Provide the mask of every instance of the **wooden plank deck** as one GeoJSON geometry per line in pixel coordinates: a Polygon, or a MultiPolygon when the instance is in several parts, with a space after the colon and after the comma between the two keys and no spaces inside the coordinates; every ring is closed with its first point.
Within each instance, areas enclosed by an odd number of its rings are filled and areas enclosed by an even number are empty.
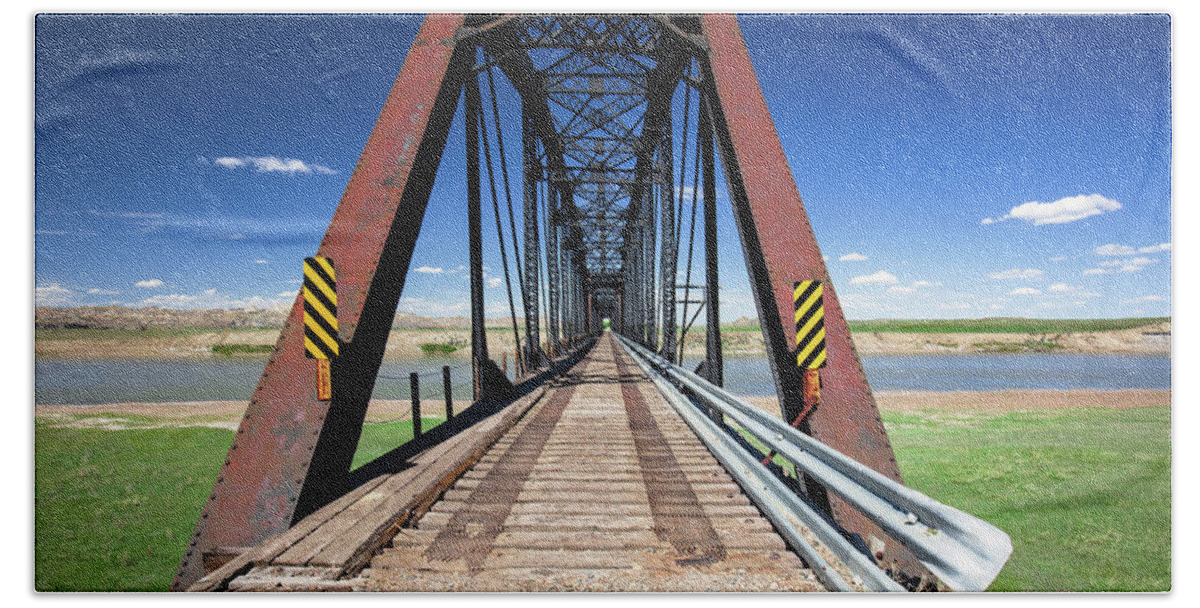
{"type": "Polygon", "coordinates": [[[824,588],[784,542],[613,339],[605,335],[582,362],[535,394],[529,395],[472,430],[420,455],[409,470],[376,479],[200,581],[195,589],[272,590],[462,591],[818,591],[824,588]]]}

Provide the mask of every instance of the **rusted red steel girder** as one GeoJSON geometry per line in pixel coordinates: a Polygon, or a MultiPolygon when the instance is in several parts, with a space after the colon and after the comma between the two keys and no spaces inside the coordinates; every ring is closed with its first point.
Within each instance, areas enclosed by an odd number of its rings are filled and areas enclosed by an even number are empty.
{"type": "Polygon", "coordinates": [[[427,17],[412,45],[316,255],[332,259],[338,271],[338,314],[341,355],[333,362],[333,400],[317,400],[314,361],[304,357],[303,300],[298,296],[236,435],[171,588],[182,590],[204,574],[203,555],[216,548],[251,547],[288,528],[294,521],[343,493],[349,468],[397,304],[465,74],[474,55],[457,49],[455,35],[464,22],[463,15],[440,14],[427,17]]]}
{"type": "MultiPolygon", "coordinates": [[[[850,335],[849,329],[823,260],[734,14],[706,14],[701,17],[702,30],[710,47],[707,63],[709,92],[716,97],[711,107],[719,146],[758,311],[785,420],[793,420],[802,412],[801,374],[792,351],[795,341],[793,286],[799,280],[823,280],[825,287],[825,325],[828,360],[822,371],[824,404],[808,416],[806,433],[896,481],[902,481],[895,457],[850,335]]],[[[867,539],[869,535],[887,538],[874,524],[836,497],[828,497],[832,514],[844,528],[867,539]]],[[[900,559],[907,572],[920,572],[921,566],[899,543],[888,542],[885,560],[900,559]]]]}

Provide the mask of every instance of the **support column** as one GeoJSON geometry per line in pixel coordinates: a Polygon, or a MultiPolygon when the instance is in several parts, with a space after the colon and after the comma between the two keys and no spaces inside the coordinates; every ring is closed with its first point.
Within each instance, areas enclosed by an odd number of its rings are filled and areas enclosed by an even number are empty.
{"type": "MultiPolygon", "coordinates": [[[[663,143],[663,151],[662,161],[664,169],[660,186],[660,222],[662,237],[661,245],[660,290],[662,345],[659,353],[669,360],[674,358],[676,339],[675,333],[676,319],[676,304],[675,300],[677,259],[673,150],[672,121],[669,113],[664,122],[665,137],[663,143]]],[[[686,159],[686,149],[682,155],[686,159]]]]}
{"type": "Polygon", "coordinates": [[[525,305],[526,345],[526,359],[529,368],[535,368],[541,365],[540,351],[539,310],[539,270],[540,244],[537,211],[538,210],[537,185],[541,177],[541,165],[537,155],[537,140],[531,118],[523,112],[523,147],[524,219],[525,287],[523,296],[525,305]]]}
{"type": "Polygon", "coordinates": [[[655,266],[657,238],[657,223],[654,215],[656,199],[655,190],[652,186],[647,186],[648,194],[642,216],[643,228],[643,244],[640,268],[642,273],[640,287],[642,296],[641,309],[643,317],[643,343],[646,348],[653,351],[657,350],[658,338],[657,334],[654,285],[655,281],[655,266]]]}
{"type": "Polygon", "coordinates": [[[484,314],[482,233],[479,141],[479,124],[481,103],[477,82],[473,75],[465,85],[464,101],[466,156],[466,166],[468,210],[469,260],[472,364],[474,399],[478,400],[482,395],[482,372],[483,362],[488,359],[484,314]]]}
{"type": "Polygon", "coordinates": [[[721,337],[719,305],[718,250],[717,233],[715,166],[713,132],[708,98],[702,93],[698,125],[698,135],[701,152],[701,167],[703,178],[704,224],[706,277],[705,281],[706,337],[705,377],[716,386],[723,386],[723,357],[721,337]]]}
{"type": "Polygon", "coordinates": [[[553,182],[548,182],[547,193],[547,211],[546,260],[548,287],[547,300],[548,329],[547,329],[548,339],[552,345],[552,352],[556,352],[560,347],[558,343],[559,335],[561,291],[563,286],[561,282],[559,240],[559,217],[561,206],[558,200],[561,193],[555,186],[553,182]]]}

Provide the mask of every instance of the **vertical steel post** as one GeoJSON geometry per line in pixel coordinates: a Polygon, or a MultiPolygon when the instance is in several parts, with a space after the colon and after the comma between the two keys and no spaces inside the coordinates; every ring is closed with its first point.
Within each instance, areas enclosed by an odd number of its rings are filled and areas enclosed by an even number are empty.
{"type": "Polygon", "coordinates": [[[656,189],[647,185],[648,194],[642,216],[643,228],[643,244],[639,266],[641,273],[640,281],[641,297],[641,310],[643,317],[643,345],[650,350],[657,350],[657,337],[655,299],[655,257],[658,230],[657,221],[655,217],[656,189]]]}
{"type": "Polygon", "coordinates": [[[541,175],[541,165],[537,155],[537,141],[532,120],[528,113],[522,112],[522,119],[524,127],[522,134],[524,191],[523,205],[524,215],[525,292],[523,296],[525,301],[526,347],[527,351],[524,359],[529,369],[534,369],[540,365],[539,349],[540,340],[539,323],[539,268],[540,244],[537,211],[538,207],[537,185],[541,175]]]}
{"type": "MultiPolygon", "coordinates": [[[[660,221],[662,237],[660,250],[661,258],[659,277],[660,287],[662,343],[660,355],[673,360],[676,342],[675,328],[676,324],[675,278],[677,267],[677,255],[674,181],[673,138],[672,122],[669,112],[664,122],[665,137],[663,143],[663,154],[661,158],[663,166],[659,188],[660,196],[660,221]]],[[[681,154],[686,159],[686,149],[681,154]]]]}
{"type": "Polygon", "coordinates": [[[559,216],[561,205],[558,199],[561,193],[555,186],[553,181],[547,181],[547,210],[546,261],[548,288],[547,298],[548,338],[551,344],[552,353],[557,351],[559,347],[558,342],[559,335],[561,288],[559,245],[559,216]]]}
{"type": "Polygon", "coordinates": [[[422,425],[421,402],[419,383],[419,376],[417,372],[410,372],[410,394],[411,406],[412,440],[418,439],[422,434],[422,425]]]}
{"type": "Polygon", "coordinates": [[[476,77],[473,75],[466,79],[464,86],[464,104],[469,252],[470,303],[471,319],[473,385],[476,389],[474,397],[477,401],[482,397],[483,379],[483,362],[489,358],[485,332],[481,206],[479,121],[481,117],[481,100],[476,77]]]}
{"type": "Polygon", "coordinates": [[[447,365],[442,368],[443,389],[444,395],[446,421],[452,420],[454,416],[452,391],[450,367],[447,365]]]}
{"type": "Polygon", "coordinates": [[[718,386],[723,386],[723,358],[720,323],[718,260],[714,142],[708,95],[701,94],[701,102],[699,110],[698,135],[701,152],[701,167],[703,178],[705,257],[706,276],[705,283],[706,330],[705,364],[704,368],[706,379],[718,386]]]}

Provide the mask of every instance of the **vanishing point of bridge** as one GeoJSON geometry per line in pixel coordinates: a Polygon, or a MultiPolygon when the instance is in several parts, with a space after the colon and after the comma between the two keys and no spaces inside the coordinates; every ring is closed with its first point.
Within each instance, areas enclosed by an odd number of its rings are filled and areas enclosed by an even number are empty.
{"type": "Polygon", "coordinates": [[[984,589],[1012,552],[1008,537],[992,526],[905,487],[733,15],[433,15],[421,27],[315,256],[304,262],[304,284],[247,410],[172,586],[177,590],[519,590],[704,591],[984,589]],[[349,470],[438,169],[461,172],[470,279],[472,407],[360,468],[349,470]],[[718,186],[729,195],[781,409],[766,413],[725,392],[720,330],[718,257],[739,247],[717,242],[718,186]],[[496,244],[490,268],[503,270],[508,318],[517,352],[513,377],[498,366],[484,330],[484,236],[496,244]],[[703,330],[704,357],[694,371],[682,367],[684,346],[693,327],[703,330]],[[465,150],[445,147],[450,129],[462,129],[465,150]]]}

